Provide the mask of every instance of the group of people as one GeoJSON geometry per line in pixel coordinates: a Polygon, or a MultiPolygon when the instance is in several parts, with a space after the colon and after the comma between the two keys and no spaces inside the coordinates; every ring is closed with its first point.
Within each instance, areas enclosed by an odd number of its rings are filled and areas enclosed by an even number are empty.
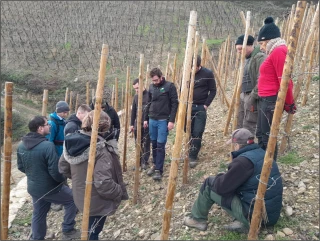
{"type": "MultiPolygon", "coordinates": [[[[214,203],[219,205],[237,220],[228,225],[224,225],[226,229],[243,232],[248,230],[253,210],[255,195],[257,191],[272,120],[278,92],[280,88],[282,73],[287,52],[286,43],[281,37],[279,28],[275,24],[272,17],[267,17],[257,39],[260,47],[254,47],[254,37],[249,35],[245,52],[246,56],[241,88],[241,101],[238,116],[238,126],[227,144],[234,144],[234,150],[231,154],[233,159],[226,172],[205,178],[197,199],[192,207],[191,215],[184,219],[184,225],[206,231],[209,210],[214,203]],[[256,135],[258,143],[253,143],[256,135]]],[[[29,123],[30,133],[23,137],[18,149],[18,168],[28,176],[28,191],[33,201],[32,232],[31,240],[45,239],[46,231],[46,217],[52,203],[63,205],[65,211],[62,229],[64,239],[79,238],[79,231],[74,229],[76,213],[83,210],[85,183],[94,113],[94,100],[91,106],[81,104],[76,112],[65,121],[70,110],[66,101],[59,101],[56,105],[56,111],[50,115],[50,120],[43,116],[36,116],[29,123]],[[72,179],[72,190],[67,183],[67,178],[72,179]]],[[[128,199],[128,194],[122,176],[117,143],[120,133],[120,123],[118,115],[112,107],[106,103],[100,115],[92,189],[92,197],[88,230],[90,239],[97,239],[108,216],[114,213],[122,200],[128,199]]],[[[176,85],[166,79],[159,68],[153,68],[149,74],[152,81],[147,91],[143,86],[141,133],[141,151],[140,166],[155,180],[161,180],[164,170],[165,150],[168,134],[174,127],[179,102],[176,85]],[[152,165],[149,161],[151,146],[152,152],[152,165]]],[[[198,163],[202,137],[206,126],[207,110],[216,96],[216,82],[212,71],[202,66],[200,55],[197,59],[193,96],[192,109],[191,117],[192,119],[189,158],[189,167],[194,168],[198,163]]],[[[276,151],[270,175],[267,192],[264,200],[267,219],[262,222],[266,225],[274,225],[279,218],[282,205],[282,186],[281,175],[276,164],[276,151]]],[[[136,92],[132,106],[130,129],[137,138],[137,122],[139,79],[135,79],[132,84],[136,92]]],[[[284,110],[293,115],[296,110],[292,93],[293,84],[290,79],[284,110]]],[[[245,35],[240,35],[235,45],[237,51],[241,52],[245,35]]]]}

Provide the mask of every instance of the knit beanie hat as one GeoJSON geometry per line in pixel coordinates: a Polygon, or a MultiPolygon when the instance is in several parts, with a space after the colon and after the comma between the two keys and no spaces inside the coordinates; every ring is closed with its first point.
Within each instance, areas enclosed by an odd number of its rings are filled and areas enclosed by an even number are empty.
{"type": "Polygon", "coordinates": [[[281,36],[280,31],[280,29],[275,25],[274,20],[272,17],[267,17],[264,21],[265,25],[260,29],[258,37],[258,41],[263,41],[277,38],[281,36]]]}
{"type": "Polygon", "coordinates": [[[68,102],[63,101],[59,101],[58,103],[57,101],[56,108],[56,112],[58,113],[70,111],[69,106],[67,103],[68,102]]]}
{"type": "MultiPolygon", "coordinates": [[[[240,35],[242,36],[239,36],[235,44],[236,45],[243,45],[244,37],[244,35],[240,35]]],[[[247,45],[253,45],[254,41],[255,40],[253,36],[249,35],[248,34],[247,45]]]]}

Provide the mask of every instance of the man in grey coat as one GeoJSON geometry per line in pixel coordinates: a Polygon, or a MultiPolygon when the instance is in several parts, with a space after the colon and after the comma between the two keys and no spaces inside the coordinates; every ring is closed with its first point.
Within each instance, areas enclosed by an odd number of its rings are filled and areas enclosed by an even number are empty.
{"type": "Polygon", "coordinates": [[[31,240],[44,240],[47,228],[46,221],[47,213],[49,212],[51,203],[56,203],[64,206],[64,216],[62,224],[62,235],[61,239],[68,240],[76,238],[80,238],[80,232],[74,228],[75,224],[75,219],[77,212],[77,208],[74,202],[71,189],[63,184],[65,180],[64,176],[58,172],[58,162],[59,158],[54,145],[53,142],[48,141],[45,136],[50,133],[50,126],[45,116],[35,116],[29,123],[28,125],[30,132],[22,138],[22,141],[19,145],[17,151],[17,165],[19,170],[27,175],[27,192],[31,195],[33,204],[32,227],[32,231],[31,240]]]}

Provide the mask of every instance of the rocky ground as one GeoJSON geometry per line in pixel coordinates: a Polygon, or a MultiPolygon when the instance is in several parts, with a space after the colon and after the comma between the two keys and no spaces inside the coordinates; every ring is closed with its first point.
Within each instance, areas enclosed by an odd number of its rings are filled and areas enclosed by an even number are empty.
{"type": "MultiPolygon", "coordinates": [[[[300,108],[300,101],[298,101],[298,111],[295,115],[292,132],[287,150],[283,155],[279,155],[278,162],[284,183],[283,208],[278,224],[271,228],[262,227],[258,239],[277,240],[319,240],[319,83],[318,80],[312,82],[309,95],[309,100],[306,106],[300,108]]],[[[176,240],[234,240],[247,239],[247,234],[239,234],[223,230],[221,226],[233,220],[226,214],[220,207],[213,205],[209,215],[209,226],[207,231],[203,232],[188,228],[182,224],[184,216],[189,212],[201,186],[203,175],[213,175],[226,169],[229,161],[229,147],[224,144],[228,137],[223,136],[223,132],[227,111],[226,107],[217,96],[208,111],[207,127],[204,136],[203,147],[201,151],[199,164],[196,168],[189,170],[188,185],[182,185],[182,162],[179,170],[172,214],[169,239],[176,240]]],[[[133,137],[129,138],[127,159],[128,171],[124,173],[124,178],[127,183],[130,199],[122,203],[117,212],[112,216],[108,218],[103,231],[99,238],[103,240],[113,239],[126,240],[154,240],[159,238],[161,232],[169,174],[171,152],[175,136],[175,131],[170,133],[168,141],[164,175],[162,181],[158,182],[153,181],[144,171],[140,173],[138,204],[132,205],[134,178],[135,155],[133,137]]],[[[32,204],[28,195],[25,203],[19,211],[9,230],[9,239],[21,240],[26,239],[30,233],[32,209],[32,204]]],[[[47,220],[48,228],[47,239],[59,239],[61,235],[61,223],[64,211],[55,212],[50,210],[47,220]]],[[[77,228],[81,229],[82,216],[80,213],[77,217],[77,228]]],[[[122,131],[119,146],[123,148],[123,129],[122,131]]],[[[280,143],[283,127],[282,127],[279,134],[278,143],[280,143]]],[[[283,124],[288,114],[283,113],[283,124]]]]}

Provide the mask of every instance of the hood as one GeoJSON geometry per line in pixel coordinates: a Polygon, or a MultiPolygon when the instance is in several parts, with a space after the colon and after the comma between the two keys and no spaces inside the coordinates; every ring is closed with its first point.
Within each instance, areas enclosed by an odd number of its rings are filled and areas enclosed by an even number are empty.
{"type": "Polygon", "coordinates": [[[81,126],[82,122],[81,121],[76,115],[77,114],[72,114],[68,119],[66,122],[67,123],[71,122],[75,122],[77,125],[81,126]]]}
{"type": "MultiPolygon", "coordinates": [[[[87,134],[82,131],[69,135],[67,135],[63,145],[63,153],[64,157],[69,164],[76,165],[86,161],[89,159],[90,145],[91,138],[90,134],[87,134]],[[75,141],[77,142],[75,145],[75,141]]],[[[103,138],[99,137],[96,146],[96,155],[99,155],[105,147],[105,141],[103,138]]]]}
{"type": "Polygon", "coordinates": [[[57,123],[62,122],[64,123],[66,121],[64,119],[58,116],[56,112],[54,112],[50,114],[50,118],[53,118],[59,122],[57,123]]]}
{"type": "Polygon", "coordinates": [[[28,149],[31,149],[38,145],[40,143],[44,141],[47,141],[47,138],[44,136],[36,132],[31,132],[29,133],[23,137],[22,138],[23,145],[28,149]]]}

